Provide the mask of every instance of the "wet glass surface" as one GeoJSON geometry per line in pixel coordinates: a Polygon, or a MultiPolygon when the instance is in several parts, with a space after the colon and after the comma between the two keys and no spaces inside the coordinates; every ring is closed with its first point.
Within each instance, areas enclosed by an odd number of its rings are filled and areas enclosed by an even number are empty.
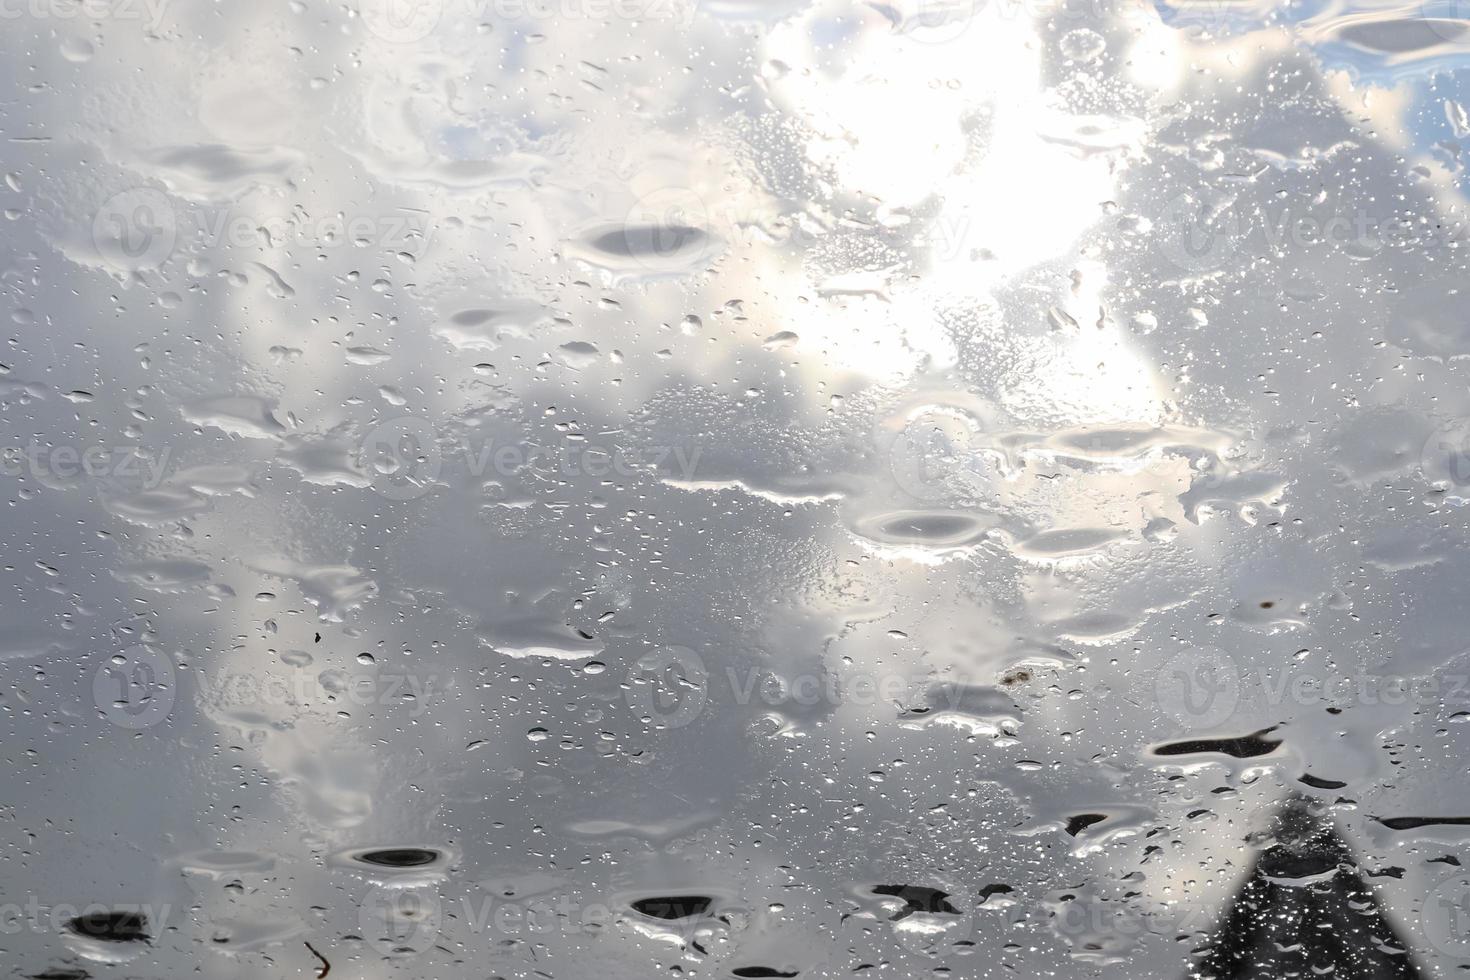
{"type": "Polygon", "coordinates": [[[0,298],[9,324],[0,358],[0,581],[0,968],[25,977],[911,977],[1453,976],[1470,964],[1470,646],[1463,623],[1470,558],[1470,231],[1464,222],[1470,125],[1470,10],[1458,3],[1063,0],[259,0],[0,0],[0,298]]]}

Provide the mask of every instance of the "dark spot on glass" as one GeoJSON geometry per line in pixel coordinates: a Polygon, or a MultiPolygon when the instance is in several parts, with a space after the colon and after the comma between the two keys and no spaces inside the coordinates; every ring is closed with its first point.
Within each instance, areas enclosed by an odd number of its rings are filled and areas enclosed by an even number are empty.
{"type": "Polygon", "coordinates": [[[905,902],[905,907],[901,909],[892,917],[892,921],[897,921],[917,912],[959,915],[960,911],[947,901],[949,893],[930,887],[910,885],[877,885],[872,888],[874,894],[899,898],[905,902]]]}
{"type": "Polygon", "coordinates": [[[1383,54],[1399,54],[1431,49],[1449,39],[1460,42],[1466,30],[1466,25],[1458,19],[1421,17],[1417,18],[1381,19],[1361,24],[1351,24],[1338,29],[1337,38],[1356,47],[1383,54]]]}
{"type": "Polygon", "coordinates": [[[390,848],[364,852],[356,856],[359,861],[376,866],[395,868],[410,868],[426,866],[433,863],[439,856],[437,851],[418,848],[390,848]]]}
{"type": "Polygon", "coordinates": [[[732,972],[734,976],[744,978],[792,978],[798,976],[799,971],[782,971],[774,968],[762,966],[736,967],[732,972]]]}
{"type": "Polygon", "coordinates": [[[973,530],[974,520],[966,515],[934,514],[920,514],[892,520],[882,526],[882,532],[894,537],[910,537],[942,540],[966,534],[973,530]]]}
{"type": "Polygon", "coordinates": [[[1470,826],[1470,817],[1395,817],[1391,818],[1373,817],[1379,823],[1393,830],[1408,830],[1436,826],[1470,826]]]}
{"type": "Polygon", "coordinates": [[[119,910],[106,910],[89,913],[72,919],[66,923],[65,928],[77,935],[96,940],[119,943],[148,941],[147,918],[142,913],[119,910]]]}
{"type": "Polygon", "coordinates": [[[992,883],[981,888],[979,894],[979,900],[982,905],[995,895],[1011,894],[1014,890],[1011,886],[999,883],[992,883]]]}
{"type": "Polygon", "coordinates": [[[1107,819],[1106,815],[1093,813],[1086,813],[1069,817],[1065,829],[1068,834],[1075,837],[1085,829],[1107,819]]]}
{"type": "Polygon", "coordinates": [[[1210,753],[1217,753],[1241,759],[1258,757],[1269,754],[1281,745],[1283,740],[1266,738],[1274,727],[1246,735],[1230,738],[1208,739],[1192,739],[1160,744],[1150,750],[1150,754],[1156,757],[1169,757],[1210,753]]]}
{"type": "Polygon", "coordinates": [[[712,898],[700,895],[680,895],[676,896],[658,896],[635,900],[630,904],[634,910],[648,917],[671,921],[689,918],[705,914],[712,904],[712,898]]]}
{"type": "Polygon", "coordinates": [[[608,255],[629,258],[648,255],[666,255],[700,247],[709,239],[708,235],[698,228],[677,225],[657,226],[631,225],[624,228],[606,232],[593,239],[592,246],[608,255]]]}

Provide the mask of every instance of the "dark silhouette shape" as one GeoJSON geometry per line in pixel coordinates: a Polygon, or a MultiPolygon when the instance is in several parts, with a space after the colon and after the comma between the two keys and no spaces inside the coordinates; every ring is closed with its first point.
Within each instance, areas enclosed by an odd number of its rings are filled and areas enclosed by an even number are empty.
{"type": "Polygon", "coordinates": [[[957,915],[962,914],[948,901],[949,893],[928,886],[905,885],[877,885],[872,888],[873,894],[901,899],[906,903],[889,921],[899,921],[917,912],[957,915]]]}
{"type": "Polygon", "coordinates": [[[713,904],[713,897],[701,895],[650,896],[630,902],[633,909],[643,915],[653,918],[672,921],[704,915],[713,904]]]}
{"type": "Polygon", "coordinates": [[[1283,740],[1279,738],[1267,738],[1269,734],[1275,730],[1274,726],[1249,734],[1236,737],[1191,739],[1159,744],[1150,751],[1154,757],[1168,757],[1209,753],[1218,753],[1239,759],[1253,758],[1268,755],[1281,745],[1283,740]]]}
{"type": "Polygon", "coordinates": [[[1442,826],[1459,826],[1470,825],[1470,817],[1373,817],[1376,821],[1392,830],[1399,831],[1417,829],[1425,827],[1442,826]]]}
{"type": "Polygon", "coordinates": [[[404,847],[381,849],[363,852],[356,856],[359,861],[376,866],[394,868],[409,868],[420,867],[432,864],[440,856],[437,851],[421,848],[404,847]]]}
{"type": "Polygon", "coordinates": [[[93,911],[72,919],[65,924],[66,929],[77,935],[96,940],[116,943],[147,942],[149,938],[147,917],[140,912],[119,909],[93,911]]]}
{"type": "Polygon", "coordinates": [[[981,888],[979,894],[979,904],[983,905],[994,895],[1001,895],[1013,893],[1014,889],[1010,886],[1002,883],[992,883],[981,888]]]}
{"type": "Polygon", "coordinates": [[[1086,813],[1069,816],[1065,829],[1065,833],[1075,837],[1089,827],[1108,819],[1106,815],[1094,813],[1086,813]]]}
{"type": "Polygon", "coordinates": [[[1366,884],[1349,849],[1330,822],[1313,811],[1311,801],[1294,796],[1278,812],[1272,844],[1260,854],[1250,874],[1235,895],[1205,958],[1188,976],[1202,980],[1277,980],[1288,977],[1330,976],[1336,980],[1425,980],[1407,947],[1378,904],[1371,888],[1366,884]]]}
{"type": "Polygon", "coordinates": [[[329,975],[331,968],[330,962],[318,951],[312,946],[310,942],[305,942],[306,947],[322,964],[321,968],[317,974],[317,980],[323,980],[329,975]]]}

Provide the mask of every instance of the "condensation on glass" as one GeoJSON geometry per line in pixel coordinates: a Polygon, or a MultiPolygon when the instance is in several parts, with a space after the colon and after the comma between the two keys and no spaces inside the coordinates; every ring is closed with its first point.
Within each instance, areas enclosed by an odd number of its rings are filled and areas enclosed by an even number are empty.
{"type": "Polygon", "coordinates": [[[1470,268],[1465,220],[1470,24],[1464,5],[1373,0],[344,0],[0,0],[0,305],[9,325],[0,359],[0,962],[19,977],[414,977],[1439,977],[1470,966],[1470,646],[1464,626],[1470,529],[1470,268]]]}

